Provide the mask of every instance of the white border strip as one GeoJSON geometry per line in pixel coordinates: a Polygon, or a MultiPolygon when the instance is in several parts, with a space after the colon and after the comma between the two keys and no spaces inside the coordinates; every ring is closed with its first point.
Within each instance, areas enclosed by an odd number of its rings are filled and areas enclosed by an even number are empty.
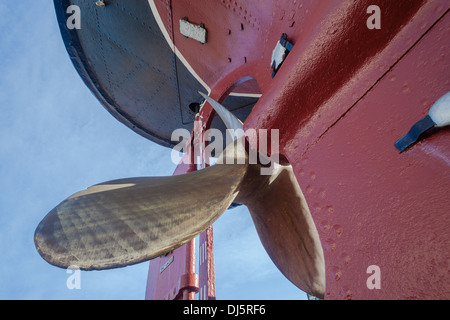
{"type": "Polygon", "coordinates": [[[258,98],[259,98],[263,95],[261,94],[245,93],[235,93],[233,92],[228,95],[230,96],[243,97],[258,98]]]}
{"type": "Polygon", "coordinates": [[[188,70],[196,79],[207,91],[209,96],[211,91],[210,87],[204,82],[190,65],[184,57],[175,46],[163,23],[155,4],[153,0],[148,0],[152,12],[156,21],[166,40],[172,50],[179,59],[188,70]]]}

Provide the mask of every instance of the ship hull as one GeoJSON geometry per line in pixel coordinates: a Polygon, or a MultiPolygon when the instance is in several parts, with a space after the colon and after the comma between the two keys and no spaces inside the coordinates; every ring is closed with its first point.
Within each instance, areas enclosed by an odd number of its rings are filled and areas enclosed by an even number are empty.
{"type": "MultiPolygon", "coordinates": [[[[450,25],[448,1],[282,1],[262,3],[250,1],[210,1],[204,2],[153,0],[140,1],[158,27],[176,66],[189,75],[190,88],[184,88],[182,78],[174,87],[181,87],[187,101],[198,99],[189,89],[203,88],[215,100],[224,101],[232,93],[240,93],[258,100],[245,115],[244,129],[279,130],[279,149],[282,162],[291,164],[307,201],[323,247],[326,270],[326,286],[325,299],[450,299],[449,263],[450,153],[449,129],[444,128],[426,137],[404,152],[397,151],[395,144],[415,123],[423,118],[435,101],[449,91],[450,58],[448,44],[450,25]],[[271,66],[272,50],[284,32],[293,48],[274,75],[271,66]],[[180,33],[180,21],[184,19],[207,30],[207,41],[203,44],[180,33]],[[366,9],[375,4],[381,9],[381,29],[369,29],[367,22],[371,15],[366,9]]],[[[171,146],[160,125],[155,129],[150,122],[134,124],[122,116],[126,107],[129,115],[137,107],[136,115],[150,117],[152,108],[140,108],[136,99],[127,106],[130,90],[121,97],[117,85],[107,101],[101,95],[112,90],[106,80],[97,82],[95,91],[113,115],[137,132],[158,143],[171,146]]],[[[216,114],[206,103],[199,114],[209,126],[216,114]]],[[[127,86],[138,80],[131,73],[127,75],[127,86]]],[[[172,126],[186,127],[181,116],[172,126]]],[[[132,45],[132,41],[122,37],[124,49],[132,45]]],[[[250,145],[256,147],[257,141],[250,139],[250,145]]],[[[164,91],[159,89],[158,93],[164,98],[164,91]]],[[[140,65],[136,57],[133,66],[140,65]]]]}

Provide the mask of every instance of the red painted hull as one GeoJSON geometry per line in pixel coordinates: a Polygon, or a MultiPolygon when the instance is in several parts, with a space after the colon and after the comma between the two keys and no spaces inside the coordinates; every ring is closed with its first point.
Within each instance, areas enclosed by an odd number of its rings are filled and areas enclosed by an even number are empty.
{"type": "MultiPolygon", "coordinates": [[[[294,168],[297,179],[306,197],[323,246],[326,266],[326,299],[450,299],[449,265],[450,149],[449,129],[444,129],[422,141],[407,151],[400,154],[393,144],[416,122],[424,117],[433,103],[449,90],[450,61],[448,44],[450,26],[449,3],[443,0],[422,1],[282,1],[263,3],[252,1],[169,1],[156,0],[155,5],[173,43],[202,80],[211,88],[211,96],[220,102],[232,91],[239,91],[239,85],[244,79],[255,78],[262,95],[245,122],[245,129],[280,129],[280,153],[294,168]],[[295,46],[273,80],[270,65],[272,51],[283,32],[295,46]],[[204,24],[208,32],[208,42],[204,46],[179,34],[179,20],[187,16],[191,23],[204,24]],[[368,7],[375,4],[381,8],[382,30],[369,30],[366,25],[368,7]],[[380,266],[382,288],[369,290],[367,268],[372,265],[380,266]]],[[[207,105],[201,110],[204,120],[213,117],[212,109],[207,105]]]]}

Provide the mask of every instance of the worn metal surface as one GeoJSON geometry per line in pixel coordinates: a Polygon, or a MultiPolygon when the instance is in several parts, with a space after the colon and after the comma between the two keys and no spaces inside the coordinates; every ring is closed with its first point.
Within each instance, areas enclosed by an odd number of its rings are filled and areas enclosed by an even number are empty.
{"type": "Polygon", "coordinates": [[[450,69],[449,43],[441,40],[449,38],[450,17],[447,13],[412,49],[344,116],[306,150],[292,146],[284,150],[289,159],[296,159],[294,167],[310,207],[321,237],[327,268],[327,288],[326,297],[330,299],[448,299],[450,295],[450,282],[448,271],[450,237],[448,232],[450,225],[449,211],[450,205],[450,142],[448,129],[441,130],[401,153],[394,147],[395,140],[426,115],[431,105],[448,90],[450,69]],[[381,274],[381,289],[369,290],[366,284],[369,275],[366,271],[370,265],[379,265],[381,274]]]}
{"type": "Polygon", "coordinates": [[[213,229],[212,225],[199,235],[199,252],[198,256],[199,266],[199,293],[198,300],[216,300],[215,279],[214,249],[213,229]]]}

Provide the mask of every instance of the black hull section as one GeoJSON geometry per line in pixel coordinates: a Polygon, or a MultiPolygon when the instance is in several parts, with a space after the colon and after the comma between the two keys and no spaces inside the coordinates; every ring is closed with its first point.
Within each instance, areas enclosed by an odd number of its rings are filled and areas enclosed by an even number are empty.
{"type": "MultiPolygon", "coordinates": [[[[96,6],[93,0],[55,0],[54,3],[61,34],[70,57],[76,69],[85,83],[101,103],[115,118],[146,138],[163,146],[172,147],[177,143],[170,140],[173,130],[180,128],[192,131],[195,114],[189,107],[192,103],[198,103],[203,100],[197,91],[207,91],[176,56],[165,39],[154,17],[147,1],[139,0],[113,1],[103,8],[96,6]],[[81,11],[81,29],[71,29],[67,28],[67,19],[72,15],[66,11],[70,5],[78,5],[81,11]]],[[[239,110],[238,116],[244,121],[257,99],[253,98],[230,97],[223,103],[232,110],[239,110]]]]}

